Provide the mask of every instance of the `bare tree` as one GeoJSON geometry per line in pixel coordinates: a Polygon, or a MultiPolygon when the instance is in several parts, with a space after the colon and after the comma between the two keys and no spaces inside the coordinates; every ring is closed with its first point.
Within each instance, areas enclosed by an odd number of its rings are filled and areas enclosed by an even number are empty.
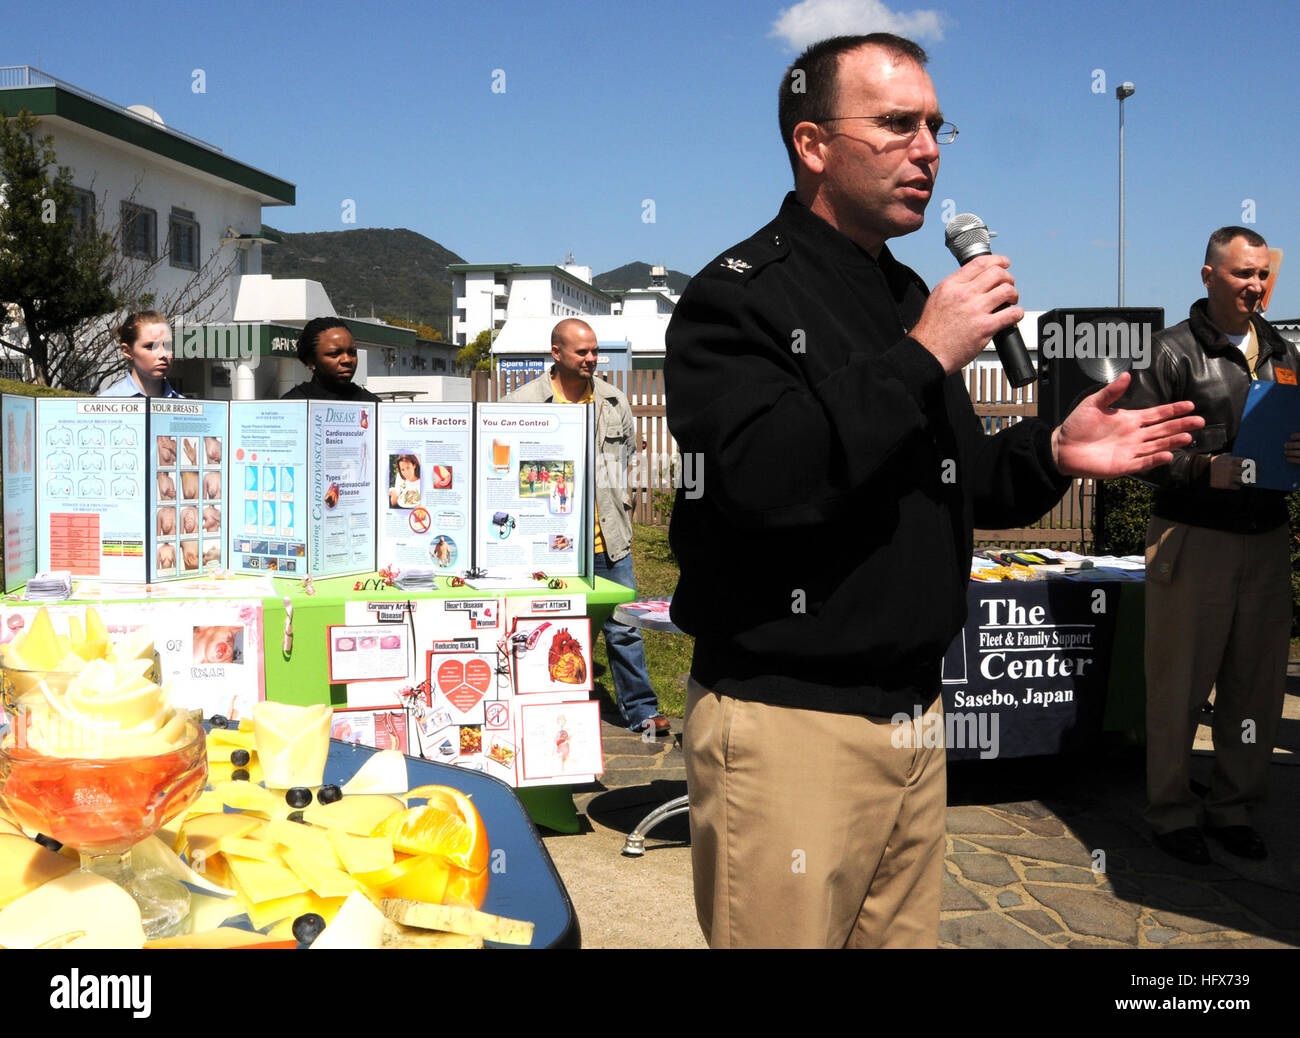
{"type": "MultiPolygon", "coordinates": [[[[119,348],[118,330],[128,314],[139,310],[154,309],[171,319],[181,315],[189,325],[206,323],[225,308],[230,277],[238,261],[236,254],[224,254],[220,244],[213,248],[200,266],[179,287],[158,296],[155,291],[156,273],[168,260],[172,248],[169,234],[157,256],[149,260],[125,255],[121,243],[123,228],[120,221],[112,236],[114,247],[113,286],[122,301],[117,311],[81,322],[72,329],[59,352],[60,384],[93,393],[125,374],[129,367],[119,348]]],[[[126,201],[133,202],[142,187],[138,179],[126,201]]],[[[97,200],[97,210],[102,212],[104,203],[97,200]]]]}
{"type": "MultiPolygon", "coordinates": [[[[70,168],[58,167],[51,137],[36,138],[37,120],[27,112],[10,119],[0,113],[0,179],[4,179],[0,221],[0,303],[9,303],[11,319],[0,331],[0,347],[24,358],[30,380],[40,384],[93,393],[125,372],[127,364],[118,347],[117,330],[129,312],[151,308],[196,324],[208,321],[225,306],[227,289],[238,255],[224,253],[219,243],[182,285],[161,295],[156,293],[157,271],[170,260],[170,234],[157,254],[147,260],[126,255],[122,247],[123,227],[120,219],[111,234],[102,231],[107,197],[94,197],[94,215],[79,225],[70,168]]],[[[125,202],[133,202],[142,185],[138,179],[125,202]]]]}

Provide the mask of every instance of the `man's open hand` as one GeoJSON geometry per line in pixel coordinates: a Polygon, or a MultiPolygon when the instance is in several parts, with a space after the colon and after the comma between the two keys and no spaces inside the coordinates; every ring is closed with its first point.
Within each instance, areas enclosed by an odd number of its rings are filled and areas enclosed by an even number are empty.
{"type": "Polygon", "coordinates": [[[1125,371],[1108,385],[1081,401],[1052,435],[1053,460],[1063,475],[1097,478],[1110,478],[1137,473],[1173,461],[1172,451],[1191,442],[1191,432],[1203,426],[1204,418],[1189,414],[1196,406],[1190,401],[1180,401],[1140,410],[1122,410],[1113,406],[1126,392],[1132,377],[1125,371]]]}

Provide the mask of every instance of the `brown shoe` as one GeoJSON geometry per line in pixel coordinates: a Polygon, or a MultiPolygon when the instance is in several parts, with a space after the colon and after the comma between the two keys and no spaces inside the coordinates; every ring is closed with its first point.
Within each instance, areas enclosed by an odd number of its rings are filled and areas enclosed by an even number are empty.
{"type": "Polygon", "coordinates": [[[648,723],[652,723],[656,737],[665,737],[671,735],[670,720],[662,714],[658,714],[651,718],[648,723]]]}

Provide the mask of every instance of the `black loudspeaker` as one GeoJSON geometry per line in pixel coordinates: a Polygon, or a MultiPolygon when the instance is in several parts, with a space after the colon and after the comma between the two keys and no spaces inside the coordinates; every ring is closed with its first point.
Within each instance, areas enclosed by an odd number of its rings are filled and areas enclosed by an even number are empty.
{"type": "Polygon", "coordinates": [[[1047,311],[1038,320],[1039,379],[1037,399],[1039,417],[1053,427],[1060,424],[1079,401],[1127,370],[1144,367],[1151,361],[1151,336],[1164,328],[1164,308],[1064,308],[1047,311]]]}

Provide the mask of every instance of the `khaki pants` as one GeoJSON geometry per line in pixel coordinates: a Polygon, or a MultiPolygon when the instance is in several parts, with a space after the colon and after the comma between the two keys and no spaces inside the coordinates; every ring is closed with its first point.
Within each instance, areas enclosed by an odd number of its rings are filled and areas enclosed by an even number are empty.
{"type": "MultiPolygon", "coordinates": [[[[946,810],[946,760],[944,747],[897,746],[899,728],[887,720],[773,706],[719,695],[692,680],[688,683],[685,734],[695,897],[699,922],[711,947],[936,947],[938,937],[946,810]]],[[[942,711],[939,696],[926,713],[942,711]]]]}
{"type": "Polygon", "coordinates": [[[1197,825],[1200,804],[1189,788],[1190,753],[1203,703],[1215,687],[1213,736],[1216,758],[1211,788],[1204,805],[1206,823],[1215,827],[1251,824],[1249,808],[1263,799],[1271,754],[1283,703],[1292,611],[1287,526],[1265,534],[1232,534],[1154,518],[1147,533],[1146,634],[1145,638],[1148,820],[1158,833],[1197,825]]]}

